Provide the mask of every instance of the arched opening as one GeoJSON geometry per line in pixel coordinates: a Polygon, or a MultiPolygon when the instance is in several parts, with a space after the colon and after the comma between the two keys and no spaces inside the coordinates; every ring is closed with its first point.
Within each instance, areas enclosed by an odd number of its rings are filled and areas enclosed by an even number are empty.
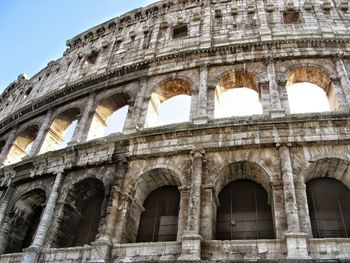
{"type": "Polygon", "coordinates": [[[43,208],[46,200],[44,191],[36,189],[25,194],[17,201],[15,203],[9,213],[4,224],[8,230],[7,239],[5,248],[4,253],[16,253],[20,252],[25,248],[31,245],[38,225],[39,224],[43,208]]]}
{"type": "Polygon", "coordinates": [[[286,88],[287,89],[290,111],[292,113],[308,113],[315,112],[338,111],[339,107],[330,76],[326,71],[315,67],[300,67],[289,74],[286,88]]]}
{"type": "Polygon", "coordinates": [[[252,73],[245,71],[235,71],[233,70],[222,77],[219,81],[216,88],[215,95],[215,118],[229,117],[234,116],[242,116],[255,115],[262,114],[262,105],[260,101],[260,95],[259,82],[257,77],[252,73]]]}
{"type": "Polygon", "coordinates": [[[141,217],[137,237],[137,242],[153,242],[172,241],[176,241],[177,237],[178,225],[178,219],[180,198],[180,194],[178,189],[174,186],[166,186],[155,190],[149,195],[144,203],[144,211],[141,215],[141,217]]]}
{"type": "Polygon", "coordinates": [[[88,134],[87,140],[91,140],[97,138],[103,137],[116,132],[122,132],[127,115],[128,111],[128,106],[129,96],[124,93],[119,93],[111,96],[102,100],[96,109],[88,134]]]}
{"type": "Polygon", "coordinates": [[[180,79],[175,79],[166,82],[162,84],[152,93],[148,108],[145,127],[150,127],[173,123],[189,121],[190,116],[191,98],[191,89],[190,84],[188,81],[180,79]],[[167,102],[167,100],[169,105],[164,104],[164,107],[161,107],[163,103],[167,102]]]}
{"type": "Polygon", "coordinates": [[[75,184],[68,194],[64,205],[57,236],[56,245],[61,248],[68,247],[82,246],[86,244],[90,244],[94,241],[97,234],[101,216],[101,208],[105,193],[103,183],[96,179],[86,179],[76,184],[75,184]]]}
{"type": "Polygon", "coordinates": [[[57,116],[52,123],[47,133],[44,141],[40,150],[40,154],[45,152],[57,150],[63,148],[71,141],[74,136],[75,128],[79,119],[80,115],[80,109],[76,108],[71,109],[67,110],[57,116]]]}
{"type": "Polygon", "coordinates": [[[268,203],[268,196],[266,191],[261,185],[249,180],[237,180],[229,184],[223,189],[219,195],[219,199],[220,205],[217,210],[216,237],[217,240],[233,240],[256,239],[273,239],[274,237],[273,223],[270,205],[268,203]]]}
{"type": "Polygon", "coordinates": [[[350,190],[341,182],[332,178],[316,178],[318,179],[313,179],[307,183],[307,195],[312,232],[314,238],[349,238],[350,232],[350,190]]]}
{"type": "Polygon", "coordinates": [[[38,132],[38,127],[36,126],[32,126],[19,133],[10,149],[10,150],[4,163],[4,165],[8,165],[21,161],[23,157],[28,156],[30,152],[32,144],[33,144],[38,132]]]}

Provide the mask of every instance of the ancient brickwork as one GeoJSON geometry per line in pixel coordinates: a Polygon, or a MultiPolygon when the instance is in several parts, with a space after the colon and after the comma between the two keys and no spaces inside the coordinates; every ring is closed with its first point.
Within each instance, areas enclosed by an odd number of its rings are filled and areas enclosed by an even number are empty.
{"type": "MultiPolygon", "coordinates": [[[[332,177],[340,187],[350,188],[350,79],[350,13],[347,0],[298,1],[244,0],[164,0],[130,12],[95,27],[67,41],[68,48],[60,59],[52,62],[30,79],[23,75],[7,87],[0,98],[0,262],[167,262],[203,261],[207,262],[256,261],[268,262],[350,260],[349,220],[346,199],[336,195],[341,216],[329,223],[319,221],[323,214],[317,211],[313,198],[307,191],[310,182],[332,177]],[[226,187],[236,182],[256,182],[267,197],[268,218],[272,219],[273,233],[264,234],[264,213],[258,210],[259,200],[252,198],[256,209],[254,218],[247,212],[242,220],[232,211],[226,226],[221,211],[228,201],[221,195],[226,187]],[[246,87],[257,93],[261,104],[262,114],[238,117],[218,118],[215,114],[219,98],[227,89],[246,87]],[[330,112],[292,114],[289,105],[287,86],[305,82],[315,84],[323,90],[330,106],[330,112]],[[153,125],[161,103],[178,95],[190,95],[191,105],[187,122],[158,126],[153,125]],[[154,205],[153,237],[148,242],[140,242],[140,226],[148,226],[151,219],[145,217],[145,202],[159,189],[171,186],[179,191],[178,211],[171,211],[167,198],[154,205]],[[122,107],[129,107],[122,132],[104,136],[103,132],[111,115],[122,107]],[[76,123],[71,141],[62,148],[66,130],[72,123],[76,123]],[[218,240],[219,232],[230,237],[218,240]],[[240,224],[247,224],[239,231],[240,224]]],[[[247,209],[250,196],[229,207],[247,209]]]]}

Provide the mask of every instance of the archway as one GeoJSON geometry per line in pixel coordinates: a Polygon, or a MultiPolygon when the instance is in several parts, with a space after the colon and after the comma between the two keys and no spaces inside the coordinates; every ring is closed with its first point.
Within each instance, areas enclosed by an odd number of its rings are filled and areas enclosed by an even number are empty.
{"type": "Polygon", "coordinates": [[[215,191],[218,196],[219,203],[213,202],[213,210],[214,218],[212,227],[214,234],[214,238],[222,240],[241,239],[257,239],[274,238],[275,236],[273,225],[275,212],[274,207],[270,207],[269,202],[272,197],[272,191],[270,187],[270,179],[268,174],[262,167],[255,163],[247,161],[239,161],[227,165],[222,168],[214,179],[213,183],[215,191]]]}
{"type": "Polygon", "coordinates": [[[43,190],[35,189],[25,194],[16,201],[13,206],[9,212],[4,224],[8,230],[7,238],[4,253],[14,253],[21,252],[23,248],[30,246],[33,240],[38,224],[39,224],[43,208],[46,200],[45,193],[43,190]]]}
{"type": "Polygon", "coordinates": [[[164,186],[153,191],[147,198],[143,206],[145,210],[142,212],[138,231],[137,238],[137,242],[152,242],[173,241],[177,241],[178,219],[180,199],[180,193],[176,186],[164,186]]]}
{"type": "Polygon", "coordinates": [[[105,98],[100,102],[95,111],[93,119],[88,133],[87,140],[89,140],[105,136],[115,132],[122,132],[125,120],[127,116],[129,96],[124,93],[118,93],[105,98]]]}
{"type": "MultiPolygon", "coordinates": [[[[166,219],[167,213],[171,213],[169,215],[172,219],[170,229],[174,230],[175,224],[177,228],[175,221],[175,213],[170,211],[175,211],[174,207],[178,207],[177,202],[178,198],[177,195],[178,191],[177,189],[181,184],[180,179],[174,171],[163,168],[155,168],[139,176],[132,184],[132,191],[133,201],[127,214],[127,219],[128,223],[124,232],[124,242],[128,243],[139,242],[146,240],[151,240],[156,241],[160,239],[167,239],[163,233],[159,237],[159,227],[166,228],[165,226],[161,225],[159,221],[153,221],[161,219],[154,215],[154,209],[163,206],[161,209],[163,212],[164,219],[166,219]],[[156,224],[153,226],[157,228],[157,235],[154,235],[154,239],[148,239],[150,235],[142,230],[143,228],[142,224],[148,224],[142,222],[141,216],[144,211],[151,213],[144,216],[149,217],[154,217],[152,222],[156,224]],[[158,199],[165,199],[158,196],[162,194],[169,195],[172,201],[169,203],[158,203],[158,199]],[[169,209],[163,209],[164,205],[173,208],[169,209]],[[141,226],[141,237],[138,230],[141,226]]],[[[178,219],[180,223],[184,220],[182,216],[181,209],[183,206],[180,199],[180,206],[178,214],[178,219]]],[[[181,233],[181,223],[179,225],[179,229],[177,229],[175,236],[176,236],[175,241],[179,237],[179,233],[181,233]]],[[[174,239],[174,232],[172,232],[169,238],[174,239]]]]}
{"type": "Polygon", "coordinates": [[[8,165],[21,161],[23,157],[28,156],[30,152],[31,147],[37,135],[38,131],[38,126],[34,125],[30,127],[19,133],[12,145],[6,159],[4,163],[6,165],[8,165]]]}
{"type": "Polygon", "coordinates": [[[226,186],[219,195],[219,201],[220,205],[217,210],[216,237],[217,240],[233,240],[256,239],[273,239],[274,237],[273,223],[271,209],[270,205],[268,203],[268,194],[262,186],[250,180],[238,180],[232,182],[226,186]]]}
{"type": "Polygon", "coordinates": [[[350,234],[350,190],[341,182],[332,178],[317,178],[307,182],[307,195],[312,232],[314,238],[349,238],[350,234]]]}
{"type": "Polygon", "coordinates": [[[325,70],[311,66],[306,66],[304,67],[300,67],[291,72],[288,77],[287,86],[286,84],[290,109],[291,113],[306,113],[328,111],[337,111],[339,107],[330,76],[325,70]]]}
{"type": "Polygon", "coordinates": [[[57,236],[56,245],[61,248],[66,247],[82,246],[86,244],[89,244],[94,241],[97,234],[101,216],[101,209],[105,194],[104,186],[101,180],[89,178],[75,184],[68,194],[64,204],[57,236]]]}
{"type": "Polygon", "coordinates": [[[190,117],[191,99],[191,88],[190,84],[187,80],[179,79],[173,79],[175,80],[170,80],[158,86],[151,96],[147,112],[146,122],[145,127],[150,127],[178,122],[183,122],[188,121],[190,117]],[[169,102],[171,107],[161,107],[164,102],[169,102]],[[157,122],[160,117],[163,121],[160,123],[157,122]],[[170,101],[174,101],[173,103],[170,101]]]}
{"type": "Polygon", "coordinates": [[[229,117],[234,116],[242,116],[262,114],[262,106],[260,100],[260,92],[259,83],[258,79],[256,75],[250,72],[244,71],[236,71],[234,70],[228,73],[227,73],[221,77],[216,87],[215,94],[215,118],[229,117]]]}
{"type": "Polygon", "coordinates": [[[75,127],[77,123],[80,116],[80,109],[76,108],[72,108],[61,113],[55,118],[50,127],[47,133],[44,141],[40,150],[40,154],[46,152],[56,150],[65,147],[71,140],[74,137],[75,127]]]}

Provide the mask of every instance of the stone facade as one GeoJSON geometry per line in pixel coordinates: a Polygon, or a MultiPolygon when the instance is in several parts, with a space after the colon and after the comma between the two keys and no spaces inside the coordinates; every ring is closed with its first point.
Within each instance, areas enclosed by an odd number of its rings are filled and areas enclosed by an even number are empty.
{"type": "Polygon", "coordinates": [[[294,262],[350,261],[350,239],[346,237],[317,238],[312,230],[308,206],[307,183],[316,178],[331,177],[350,188],[350,82],[348,74],[350,67],[350,13],[347,0],[298,1],[244,0],[164,0],[103,23],[67,41],[68,48],[61,58],[52,62],[30,79],[21,74],[0,96],[0,199],[0,262],[123,262],[186,261],[229,262],[233,261],[294,262]],[[266,191],[272,215],[274,238],[262,239],[216,240],[217,211],[220,206],[219,193],[231,182],[244,179],[256,182],[266,191]],[[165,242],[138,242],[138,231],[145,201],[152,192],[165,186],[176,186],[180,194],[176,240],[165,242]],[[258,91],[264,114],[243,117],[215,118],[215,100],[220,88],[229,89],[243,86],[258,91]],[[332,112],[297,114],[290,114],[286,85],[308,81],[325,89],[332,112]],[[179,94],[191,95],[191,108],[188,122],[150,128],[149,117],[162,102],[179,94]],[[85,217],[84,202],[101,200],[95,215],[99,216],[88,224],[96,226],[85,245],[74,246],[75,223],[85,217]],[[95,129],[103,128],[110,114],[123,106],[129,106],[123,132],[100,138],[94,135],[95,129]],[[64,149],[57,149],[67,128],[75,119],[77,123],[71,142],[64,149]]]}

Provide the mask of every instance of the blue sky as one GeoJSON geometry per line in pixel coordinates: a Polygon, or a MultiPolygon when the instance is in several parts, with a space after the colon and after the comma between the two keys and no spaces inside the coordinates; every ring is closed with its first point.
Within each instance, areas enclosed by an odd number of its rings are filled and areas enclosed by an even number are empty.
{"type": "Polygon", "coordinates": [[[49,61],[54,60],[61,57],[66,48],[65,41],[84,31],[103,22],[136,8],[146,5],[156,0],[43,0],[0,0],[0,94],[20,73],[25,73],[30,77],[46,66],[49,61]]]}

